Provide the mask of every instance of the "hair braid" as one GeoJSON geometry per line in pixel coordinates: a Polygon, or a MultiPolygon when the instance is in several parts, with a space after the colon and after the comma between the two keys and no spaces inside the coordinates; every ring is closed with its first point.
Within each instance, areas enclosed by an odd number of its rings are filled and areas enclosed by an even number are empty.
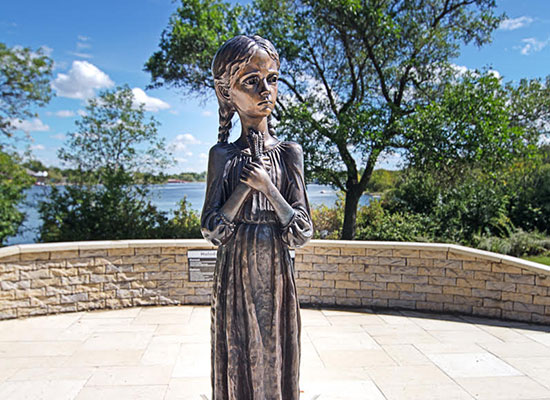
{"type": "Polygon", "coordinates": [[[233,108],[224,102],[219,101],[219,124],[218,143],[227,143],[232,125],[232,119],[235,112],[233,108]]]}

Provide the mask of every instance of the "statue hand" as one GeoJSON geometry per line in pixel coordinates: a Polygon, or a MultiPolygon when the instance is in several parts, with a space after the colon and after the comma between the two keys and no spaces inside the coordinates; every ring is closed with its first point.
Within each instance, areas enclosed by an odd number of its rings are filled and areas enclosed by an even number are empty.
{"type": "Polygon", "coordinates": [[[261,162],[257,161],[252,161],[245,166],[242,171],[240,181],[246,184],[251,188],[259,191],[264,193],[268,190],[271,180],[266,170],[261,162]]]}

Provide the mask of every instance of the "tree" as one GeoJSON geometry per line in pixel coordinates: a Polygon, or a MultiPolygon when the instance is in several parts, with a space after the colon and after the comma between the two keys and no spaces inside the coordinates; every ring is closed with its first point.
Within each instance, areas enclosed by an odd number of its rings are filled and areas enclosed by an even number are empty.
{"type": "Polygon", "coordinates": [[[40,232],[40,241],[140,238],[155,237],[160,226],[166,222],[167,217],[153,206],[148,198],[149,192],[146,185],[137,185],[137,174],[162,168],[169,164],[169,156],[164,147],[164,141],[158,138],[156,121],[153,117],[146,121],[143,104],[138,106],[129,87],[125,86],[101,93],[100,97],[89,100],[85,114],[76,122],[77,131],[69,134],[66,146],[59,151],[59,158],[78,170],[76,184],[61,189],[53,187],[49,199],[40,203],[39,209],[43,222],[40,232]]]}
{"type": "MultiPolygon", "coordinates": [[[[281,93],[275,114],[278,121],[278,132],[301,143],[305,155],[306,177],[335,186],[345,192],[344,217],[342,239],[354,238],[358,203],[370,180],[378,157],[385,152],[401,149],[405,159],[418,159],[420,149],[414,143],[423,138],[417,130],[406,130],[406,124],[425,108],[435,105],[455,72],[450,61],[458,55],[461,44],[474,43],[480,46],[490,41],[490,35],[504,17],[495,15],[496,0],[257,0],[244,10],[215,0],[184,1],[170,20],[161,38],[160,48],[145,65],[152,76],[153,85],[168,85],[204,94],[213,84],[209,74],[209,65],[215,51],[228,37],[241,32],[257,33],[271,40],[279,52],[282,63],[281,93]],[[223,29],[217,35],[216,28],[223,25],[223,29]]],[[[461,136],[458,142],[472,154],[484,155],[476,160],[492,160],[501,154],[492,152],[496,146],[485,146],[498,132],[489,140],[473,137],[469,133],[485,133],[489,130],[463,130],[454,131],[461,136]]],[[[503,131],[497,140],[505,140],[508,133],[503,131]]]]}
{"type": "Polygon", "coordinates": [[[45,55],[43,49],[33,51],[29,48],[8,48],[5,44],[0,42],[0,133],[8,137],[12,136],[14,127],[14,121],[33,117],[37,114],[31,110],[33,106],[43,106],[48,103],[52,95],[50,84],[53,62],[50,58],[45,55]]]}
{"type": "Polygon", "coordinates": [[[20,161],[16,155],[0,151],[0,245],[3,245],[7,237],[16,235],[25,217],[24,213],[18,210],[17,205],[24,199],[24,190],[32,185],[32,180],[26,172],[25,168],[21,166],[20,161]]]}
{"type": "Polygon", "coordinates": [[[0,42],[0,245],[4,243],[5,239],[16,234],[25,218],[25,214],[18,210],[17,205],[24,199],[24,190],[32,186],[32,180],[21,165],[21,160],[9,145],[8,138],[13,137],[14,121],[35,116],[32,107],[45,105],[51,99],[51,89],[49,84],[53,61],[43,54],[42,49],[35,52],[28,48],[8,48],[5,44],[0,42]]]}

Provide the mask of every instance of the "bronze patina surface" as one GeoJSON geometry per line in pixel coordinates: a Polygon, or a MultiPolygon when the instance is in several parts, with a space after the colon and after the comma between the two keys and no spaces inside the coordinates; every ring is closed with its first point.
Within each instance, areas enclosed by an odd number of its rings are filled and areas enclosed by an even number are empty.
{"type": "Polygon", "coordinates": [[[217,52],[212,67],[219,106],[220,127],[218,143],[210,150],[208,167],[207,190],[201,220],[203,236],[218,247],[211,313],[213,400],[295,400],[299,399],[300,320],[299,307],[289,247],[302,246],[312,237],[313,229],[303,173],[303,157],[301,148],[297,143],[281,141],[276,138],[270,119],[277,97],[277,81],[279,70],[279,58],[272,44],[259,36],[237,36],[224,44],[217,52]],[[236,112],[239,116],[242,128],[240,136],[235,142],[228,142],[231,119],[236,112]]]}

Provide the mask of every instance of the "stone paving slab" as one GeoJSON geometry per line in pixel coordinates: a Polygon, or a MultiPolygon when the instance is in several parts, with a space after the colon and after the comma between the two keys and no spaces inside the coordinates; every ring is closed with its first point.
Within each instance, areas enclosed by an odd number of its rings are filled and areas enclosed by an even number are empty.
{"type": "MultiPolygon", "coordinates": [[[[301,378],[302,400],[404,400],[501,399],[521,400],[550,399],[550,327],[465,317],[408,312],[382,312],[303,309],[302,314],[302,351],[301,378]]],[[[55,315],[18,320],[0,321],[0,399],[5,400],[177,400],[208,400],[210,396],[210,357],[209,308],[202,306],[166,306],[55,315]]]]}

